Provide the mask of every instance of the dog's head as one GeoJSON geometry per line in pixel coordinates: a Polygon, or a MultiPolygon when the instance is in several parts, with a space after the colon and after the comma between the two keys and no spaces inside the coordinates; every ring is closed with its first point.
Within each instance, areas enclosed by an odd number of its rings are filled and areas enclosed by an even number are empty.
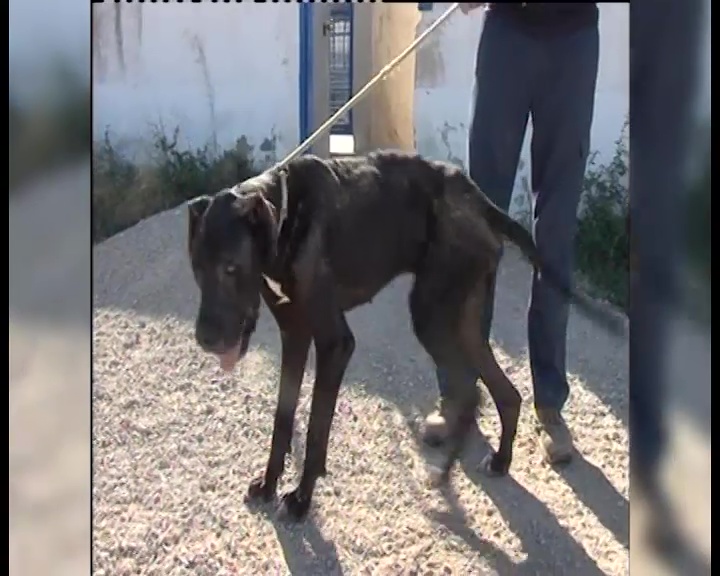
{"type": "Polygon", "coordinates": [[[223,190],[213,197],[203,196],[194,199],[188,203],[188,245],[193,274],[202,295],[196,321],[195,338],[204,351],[218,355],[224,370],[231,370],[246,352],[258,318],[263,270],[269,265],[274,255],[278,232],[276,209],[266,197],[276,184],[274,176],[265,174],[246,181],[232,189],[223,190]]]}

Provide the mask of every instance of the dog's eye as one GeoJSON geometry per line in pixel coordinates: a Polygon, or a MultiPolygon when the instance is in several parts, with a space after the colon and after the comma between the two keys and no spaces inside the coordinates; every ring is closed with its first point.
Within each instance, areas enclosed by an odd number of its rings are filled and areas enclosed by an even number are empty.
{"type": "Polygon", "coordinates": [[[224,266],[224,273],[229,276],[231,276],[235,274],[237,270],[237,267],[233,264],[228,264],[224,266]]]}

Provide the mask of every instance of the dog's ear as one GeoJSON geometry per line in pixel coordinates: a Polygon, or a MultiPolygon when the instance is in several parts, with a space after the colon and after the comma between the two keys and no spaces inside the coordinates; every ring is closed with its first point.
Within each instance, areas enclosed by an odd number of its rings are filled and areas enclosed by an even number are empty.
{"type": "Polygon", "coordinates": [[[238,197],[234,204],[235,209],[238,215],[245,218],[257,232],[256,240],[260,242],[260,246],[263,257],[267,260],[274,256],[277,242],[278,232],[278,228],[276,212],[274,206],[261,194],[258,191],[238,197]]]}
{"type": "Polygon", "coordinates": [[[207,210],[212,199],[207,195],[203,195],[190,200],[187,205],[188,215],[188,246],[191,247],[199,224],[203,216],[207,210]]]}

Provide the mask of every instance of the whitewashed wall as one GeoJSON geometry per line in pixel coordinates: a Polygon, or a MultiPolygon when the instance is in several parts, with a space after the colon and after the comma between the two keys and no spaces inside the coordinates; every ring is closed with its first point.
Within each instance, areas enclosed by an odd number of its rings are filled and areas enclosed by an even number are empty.
{"type": "MultiPolygon", "coordinates": [[[[467,160],[467,142],[475,53],[484,21],[482,10],[476,10],[468,15],[456,14],[433,35],[421,60],[426,72],[419,70],[416,79],[415,112],[416,145],[420,153],[465,164],[467,160]]],[[[591,149],[598,152],[598,161],[608,161],[612,156],[629,108],[629,13],[627,4],[600,3],[600,58],[591,149]]],[[[524,145],[514,193],[513,212],[526,209],[523,180],[529,181],[529,146],[530,126],[524,145]]],[[[423,13],[421,29],[436,19],[448,6],[435,3],[432,12],[423,13]]]]}
{"type": "Polygon", "coordinates": [[[231,147],[239,137],[245,136],[258,154],[282,156],[296,146],[299,135],[298,110],[299,93],[298,86],[298,9],[296,5],[272,4],[134,4],[122,4],[124,72],[121,68],[114,23],[114,4],[103,4],[95,15],[96,43],[94,47],[94,106],[93,129],[95,138],[101,137],[107,127],[119,141],[141,153],[154,125],[162,124],[168,132],[180,126],[183,146],[217,145],[221,149],[231,147]]]}

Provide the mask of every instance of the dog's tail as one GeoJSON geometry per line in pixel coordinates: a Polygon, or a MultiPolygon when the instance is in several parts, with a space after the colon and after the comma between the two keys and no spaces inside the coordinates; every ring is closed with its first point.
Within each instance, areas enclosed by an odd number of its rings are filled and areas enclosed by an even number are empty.
{"type": "Polygon", "coordinates": [[[588,318],[604,327],[614,334],[620,335],[625,332],[625,324],[623,320],[596,301],[579,291],[562,279],[560,275],[550,266],[543,261],[531,233],[522,225],[492,203],[488,201],[486,213],[487,220],[492,229],[517,246],[534,267],[538,274],[576,306],[579,311],[588,318]]]}

